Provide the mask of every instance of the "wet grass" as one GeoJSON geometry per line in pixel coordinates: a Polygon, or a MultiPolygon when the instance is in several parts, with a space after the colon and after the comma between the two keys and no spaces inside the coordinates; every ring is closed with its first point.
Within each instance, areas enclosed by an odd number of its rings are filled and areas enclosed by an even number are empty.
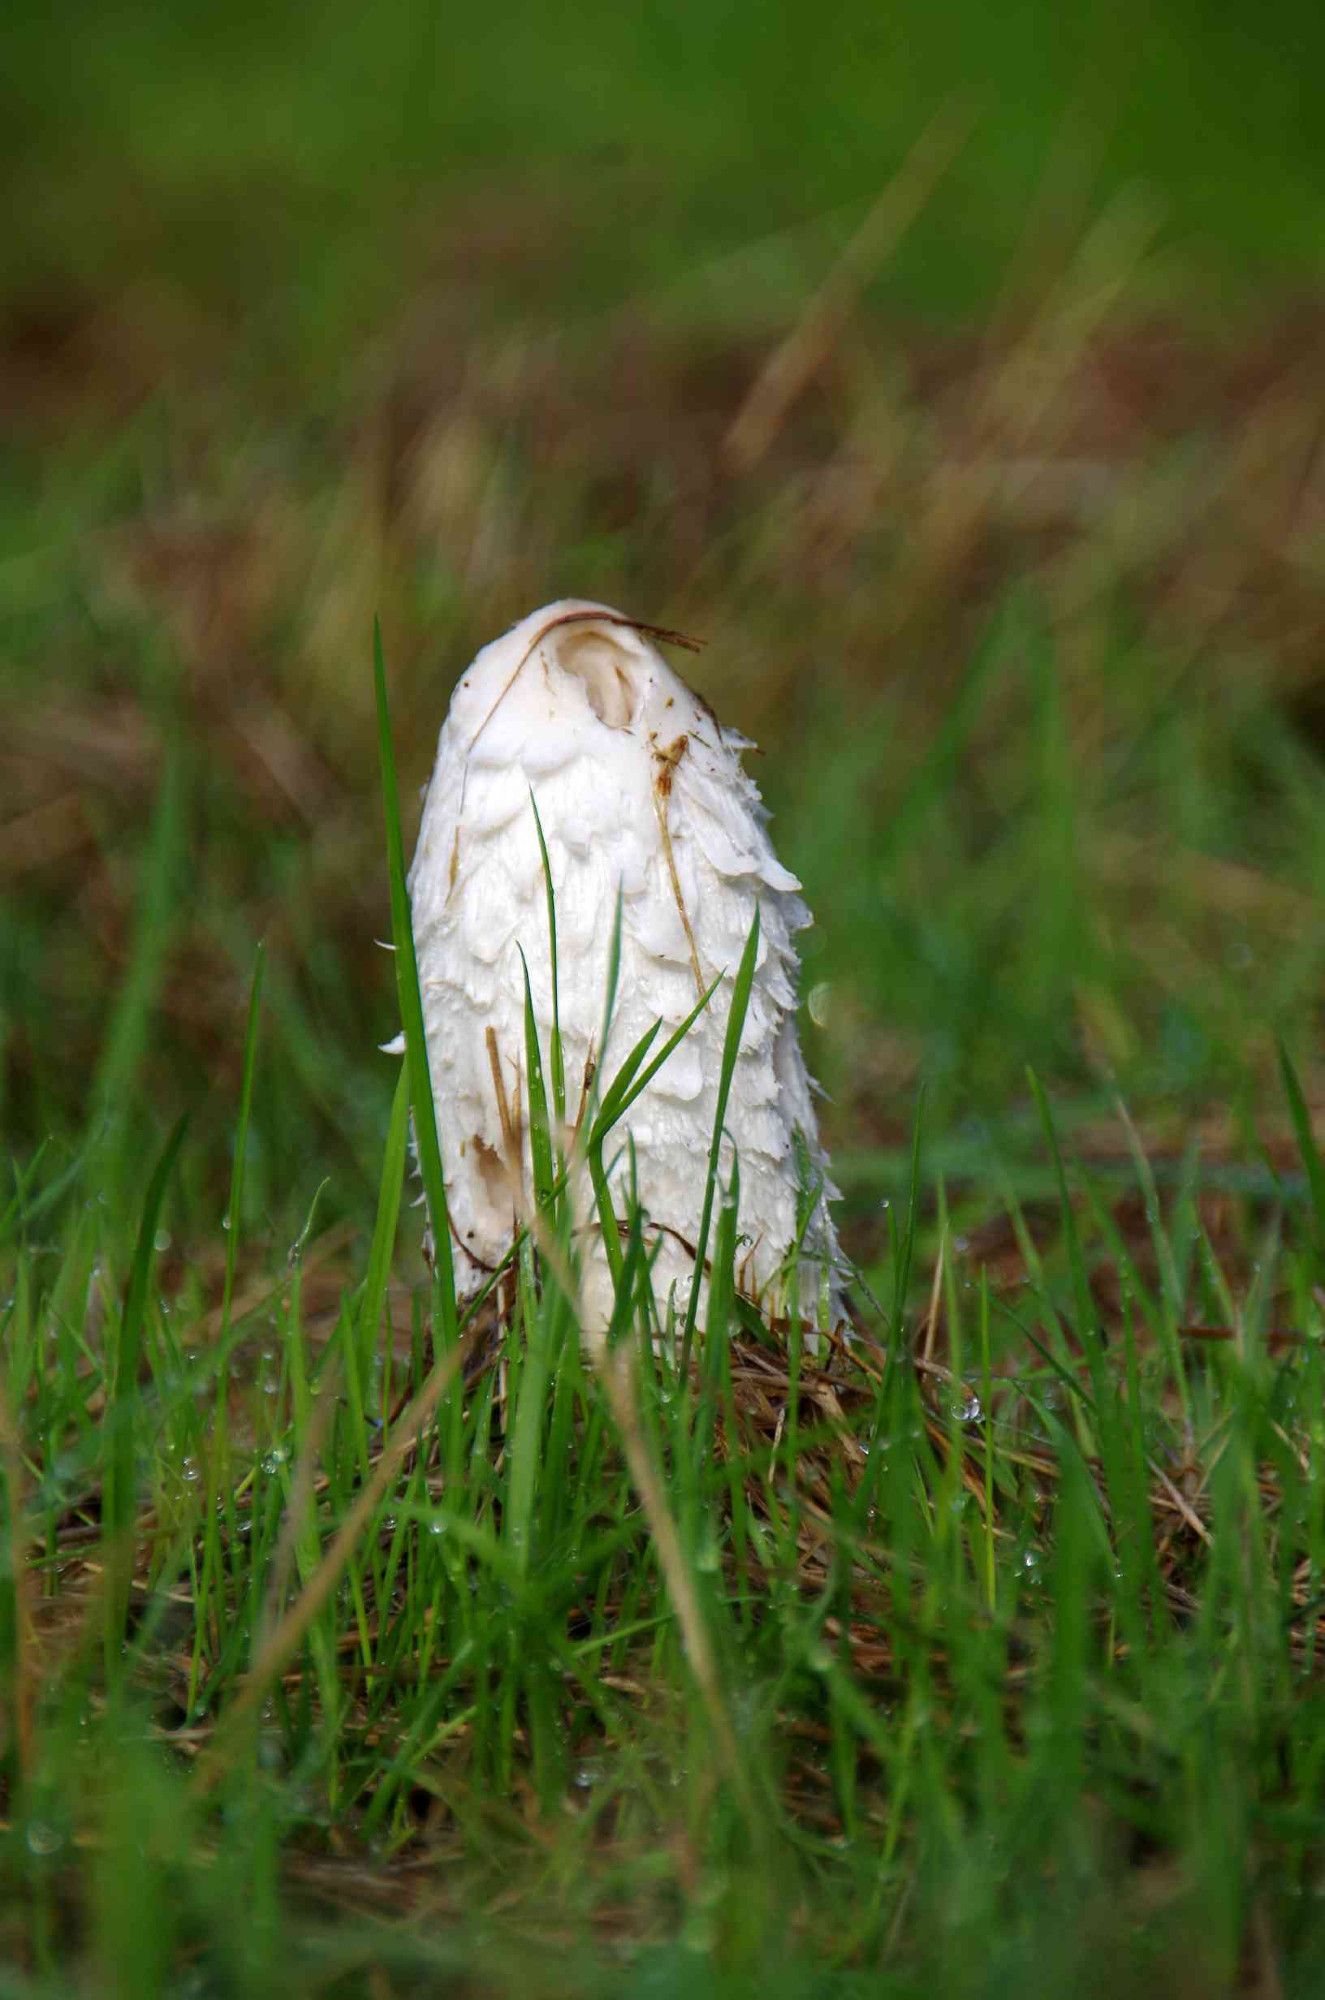
{"type": "MultiPolygon", "coordinates": [[[[1295,1150],[1215,1217],[1194,1146],[1166,1200],[1120,1108],[1143,1224],[1130,1230],[1089,1164],[1063,1154],[1048,1096],[1031,1080],[1051,1195],[1032,1226],[1009,1171],[960,1203],[1005,1218],[1018,1254],[1015,1281],[964,1243],[918,1127],[904,1202],[859,1296],[859,1336],[828,1356],[752,1337],[723,1281],[737,1242],[739,1191],[711,1179],[715,1282],[690,1371],[687,1329],[660,1318],[629,1212],[612,1328],[586,1343],[577,1328],[568,1179],[589,1173],[649,1051],[605,1086],[589,1145],[564,1153],[542,1078],[558,1075],[556,1044],[529,1063],[539,1207],[501,1287],[507,1307],[457,1313],[444,1265],[428,1281],[404,1209],[408,1091],[426,1089],[426,1066],[407,1061],[356,1249],[310,1213],[283,1257],[255,1242],[248,1171],[267,1011],[258,961],[244,1042],[222,1268],[188,1251],[189,1137],[181,1125],[145,1164],[112,1097],[75,1151],[54,1145],[17,1173],[4,1224],[4,1474],[11,1554],[0,1635],[6,1714],[3,1930],[10,1991],[263,1992],[420,1991],[453,1977],[480,1991],[738,1990],[999,1993],[1029,1981],[1046,1994],[1105,1978],[1114,1992],[1310,1991],[1319,1952],[1322,1501],[1322,1173],[1300,1082],[1285,1052],[1279,1082],[1295,1150]]],[[[410,1049],[419,1047],[389,735],[384,737],[397,964],[410,1049]]],[[[131,980],[109,1046],[139,1045],[131,980]]],[[[435,1223],[446,1199],[427,1143],[423,1177],[435,1223]]],[[[740,977],[711,1003],[740,1012],[740,977]]],[[[149,878],[140,921],[163,921],[149,878]]]]}
{"type": "MultiPolygon", "coordinates": [[[[954,1993],[1314,1994],[1322,1940],[1322,976],[1325,972],[1317,307],[1302,302],[1320,238],[1293,106],[1311,63],[1264,37],[1241,63],[1173,18],[1130,42],[1141,108],[1067,116],[1088,73],[1108,100],[1118,68],[1026,16],[961,45],[1011,115],[989,117],[917,26],[897,103],[815,23],[753,50],[735,20],[627,65],[638,27],[588,22],[550,95],[534,26],[505,43],[497,93],[485,28],[446,71],[469,122],[446,124],[408,21],[332,20],[317,54],[243,22],[211,44],[157,23],[88,19],[75,49],[77,128],[32,52],[23,146],[0,329],[0,1112],[8,1164],[0,1195],[0,1756],[0,1989],[7,1993],[954,1993]],[[602,597],[706,639],[695,683],[759,743],[779,851],[807,883],[806,1022],[859,1284],[857,1341],[830,1356],[760,1341],[718,1281],[710,1323],[654,1346],[629,1231],[611,1341],[580,1341],[566,1252],[555,1050],[545,1049],[544,1233],[515,1258],[504,1312],[465,1316],[425,1261],[408,1150],[409,1080],[375,1050],[412,1011],[380,940],[393,918],[370,630],[381,612],[399,776],[387,830],[405,852],[452,679],[481,640],[561,590],[602,597]],[[586,127],[633,148],[620,175],[658,200],[621,243],[621,179],[579,143],[586,127]],[[541,139],[524,145],[516,50],[530,60],[541,139]],[[110,44],[123,91],[90,88],[110,44]],[[405,119],[385,80],[420,75],[405,119]],[[1089,161],[1061,133],[1108,129],[1089,161]]],[[[709,1237],[723,1271],[740,1219],[715,1180],[709,1237]]]]}

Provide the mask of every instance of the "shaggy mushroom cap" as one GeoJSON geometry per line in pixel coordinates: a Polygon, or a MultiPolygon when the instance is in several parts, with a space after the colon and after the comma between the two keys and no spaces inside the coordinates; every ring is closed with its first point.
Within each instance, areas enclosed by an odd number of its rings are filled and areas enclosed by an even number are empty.
{"type": "MultiPolygon", "coordinates": [[[[721,1168],[725,1183],[736,1151],[740,1162],[738,1284],[766,1312],[781,1312],[807,1198],[812,1206],[798,1261],[801,1314],[823,1322],[836,1311],[837,1244],[826,1202],[833,1195],[796,1027],[796,931],[810,921],[795,877],[776,860],[758,790],[739,762],[746,740],[728,731],[663,658],[649,629],[602,605],[566,599],[535,612],[480,652],[457,684],[443,727],[409,880],[429,1055],[461,1293],[473,1293],[508,1250],[531,1175],[524,1126],[524,960],[545,1051],[554,1017],[545,882],[532,794],[546,841],[556,906],[559,1012],[571,1119],[595,1070],[605,1082],[642,1034],[661,1019],[658,1047],[717,977],[719,991],[608,1141],[621,1190],[632,1140],[638,1195],[660,1245],[654,1285],[661,1312],[672,1289],[682,1306],[691,1285],[733,978],[758,908],[761,925],[755,974],[725,1121],[721,1168]],[[600,1046],[617,898],[623,911],[619,979],[607,1050],[600,1046]]],[[[581,1280],[587,1312],[607,1312],[611,1285],[596,1226],[585,1225],[581,1280]]]]}

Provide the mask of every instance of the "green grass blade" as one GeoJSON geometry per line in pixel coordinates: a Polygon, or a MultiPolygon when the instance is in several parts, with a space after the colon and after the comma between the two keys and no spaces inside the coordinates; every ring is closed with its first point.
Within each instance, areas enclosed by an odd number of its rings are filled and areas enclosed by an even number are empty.
{"type": "Polygon", "coordinates": [[[715,980],[641,1074],[641,1066],[661,1029],[661,1021],[655,1021],[633,1047],[613,1079],[590,1130],[585,1146],[604,1245],[615,1284],[622,1276],[622,1259],[618,1231],[603,1163],[603,1141],[677,1049],[715,993],[721,980],[715,980]]]}
{"type": "Polygon", "coordinates": [[[401,830],[398,788],[379,620],[374,621],[374,669],[381,776],[387,847],[394,954],[398,996],[405,1039],[415,1142],[430,1224],[443,1336],[450,1345],[458,1338],[453,1257],[449,1216],[428,1057],[401,830]]]}
{"type": "Polygon", "coordinates": [[[701,1218],[696,1247],[695,1272],[688,1297],[681,1351],[682,1374],[688,1369],[697,1317],[699,1296],[718,1177],[722,1137],[731,1086],[739,1054],[741,1038],[754,977],[760,933],[760,913],[758,904],[735,979],[725,1038],[701,1218]]]}
{"type": "Polygon", "coordinates": [[[106,1544],[107,1575],[105,1642],[108,1680],[117,1675],[127,1619],[132,1570],[132,1536],[136,1517],[135,1444],[138,1377],[143,1357],[143,1341],[156,1236],[165,1191],[180,1151],[189,1118],[186,1113],[176,1124],[151,1176],[144,1200],[119,1329],[108,1409],[109,1440],[106,1466],[103,1526],[106,1544]]]}
{"type": "Polygon", "coordinates": [[[357,1320],[356,1352],[346,1372],[351,1411],[360,1445],[362,1471],[367,1472],[367,1439],[365,1423],[365,1399],[370,1367],[384,1311],[397,1230],[408,1148],[409,1114],[409,1076],[403,1064],[394,1097],[385,1146],[377,1207],[367,1269],[357,1320]]]}
{"type": "Polygon", "coordinates": [[[1039,1115],[1052,1163],[1068,1257],[1079,1338],[1090,1341],[1092,1353],[1099,1340],[1098,1314],[1090,1288],[1075,1211],[1072,1205],[1063,1161],[1056,1130],[1046,1094],[1036,1073],[1028,1068],[1027,1078],[1039,1115]]]}
{"type": "Polygon", "coordinates": [[[720,976],[710,986],[638,1077],[634,1073],[663,1024],[659,1020],[637,1043],[616,1077],[595,1123],[594,1131],[599,1138],[603,1137],[634,1103],[684,1040],[703,1011],[708,1007],[721,982],[720,976]]]}
{"type": "Polygon", "coordinates": [[[545,1078],[527,965],[522,948],[520,954],[524,985],[524,1026],[530,1150],[535,1201],[540,1211],[547,1213],[551,1207],[554,1185],[554,1161],[545,1078]]]}
{"type": "Polygon", "coordinates": [[[186,844],[183,765],[177,750],[168,750],[149,833],[140,887],[129,966],[115,1002],[91,1093],[95,1116],[102,1118],[120,1111],[132,1098],[134,1080],[146,1049],[151,1018],[159,994],[170,941],[179,913],[178,879],[186,844]]]}
{"type": "Polygon", "coordinates": [[[661,1021],[654,1021],[638,1040],[622,1063],[604,1097],[600,1108],[591,1128],[591,1142],[600,1143],[620,1116],[628,1101],[633,1101],[630,1096],[630,1087],[661,1030],[661,1021]]]}
{"type": "Polygon", "coordinates": [[[614,910],[612,933],[610,938],[602,1024],[599,1042],[598,1067],[600,1074],[605,1066],[614,1016],[619,981],[623,924],[623,890],[618,887],[614,910]]]}
{"type": "Polygon", "coordinates": [[[1314,1217],[1317,1264],[1325,1263],[1325,1167],[1314,1134],[1310,1113],[1302,1087],[1284,1041],[1279,1037],[1277,1044],[1281,1075],[1296,1139],[1305,1169],[1314,1217]]]}
{"type": "MultiPolygon", "coordinates": [[[[909,1166],[907,1215],[904,1231],[892,1235],[892,1255],[894,1279],[893,1297],[892,1354],[899,1354],[914,1255],[915,1239],[919,1221],[919,1202],[925,1093],[922,1085],[917,1095],[909,1166]]],[[[889,1209],[890,1232],[896,1229],[893,1212],[889,1209]]]]}
{"type": "Polygon", "coordinates": [[[564,1057],[560,1020],[558,958],[555,895],[549,855],[536,800],[531,787],[530,795],[541,856],[545,887],[549,938],[552,1016],[552,1029],[549,1059],[553,1104],[558,1132],[564,1127],[566,1112],[564,1057]]]}
{"type": "Polygon", "coordinates": [[[235,1275],[242,1218],[245,1171],[255,1075],[265,957],[265,946],[259,942],[254,958],[244,1047],[240,1101],[227,1212],[227,1237],[221,1320],[221,1339],[225,1338],[230,1325],[235,1275]]]}

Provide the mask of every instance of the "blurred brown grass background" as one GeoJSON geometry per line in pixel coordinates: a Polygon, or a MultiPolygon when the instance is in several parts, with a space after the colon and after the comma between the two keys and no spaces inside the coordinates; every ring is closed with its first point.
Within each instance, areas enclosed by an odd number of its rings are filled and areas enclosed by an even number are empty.
{"type": "MultiPolygon", "coordinates": [[[[391,1030],[389,982],[372,942],[386,924],[367,652],[373,615],[383,619],[406,787],[423,782],[451,681],[478,645],[533,604],[566,591],[605,598],[705,639],[695,677],[723,715],[758,738],[778,832],[822,922],[806,946],[818,1060],[833,1088],[832,1136],[868,1183],[902,1143],[920,1079],[937,1089],[940,1119],[1020,1117],[1029,1060],[1096,1117],[1116,1082],[1164,1129],[1250,1137],[1277,1030],[1312,1074],[1320,1019],[1325,476],[1319,292],[1287,255],[1274,284],[1232,283],[1191,257],[1153,188],[1096,174],[1069,109],[1043,153],[991,288],[960,311],[927,303],[907,258],[945,238],[955,259],[971,184],[997,169],[1002,127],[953,91],[898,149],[870,197],[687,256],[676,242],[665,276],[611,282],[612,218],[658,195],[646,145],[574,164],[505,160],[416,167],[385,284],[354,304],[365,218],[347,210],[344,265],[328,264],[334,214],[308,242],[345,284],[318,335],[281,329],[300,267],[277,269],[255,185],[160,161],[107,175],[123,207],[122,244],[89,249],[68,215],[104,215],[109,195],[34,146],[15,181],[64,191],[65,233],[38,258],[22,233],[0,306],[0,411],[7,437],[0,761],[5,1121],[21,1150],[86,1118],[118,1017],[155,1118],[204,1086],[218,1137],[236,1084],[241,998],[257,938],[272,956],[281,1052],[261,1110],[276,1185],[303,1186],[309,1117],[367,1176],[386,1086],[371,1045],[391,1030]],[[222,250],[249,225],[251,257],[210,271],[177,213],[189,188],[222,250]]],[[[278,177],[271,198],[293,253],[308,214],[278,177]]]]}

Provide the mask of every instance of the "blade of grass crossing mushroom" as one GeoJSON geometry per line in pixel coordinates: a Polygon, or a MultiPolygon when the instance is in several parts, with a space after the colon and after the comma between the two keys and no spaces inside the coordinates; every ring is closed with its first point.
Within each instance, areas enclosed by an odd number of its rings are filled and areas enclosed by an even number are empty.
{"type": "Polygon", "coordinates": [[[432,1235],[436,1295],[443,1336],[448,1347],[459,1337],[449,1217],[428,1058],[401,831],[398,788],[388,702],[380,623],[374,620],[374,673],[383,800],[388,859],[394,955],[400,1011],[405,1037],[415,1141],[432,1235]]]}
{"type": "Polygon", "coordinates": [[[591,1126],[585,1142],[585,1152],[591,1178],[604,1246],[615,1287],[620,1285],[622,1273],[622,1256],[617,1223],[611,1200],[603,1157],[603,1141],[621,1113],[615,1107],[618,1099],[628,1088],[656,1039],[662,1023],[655,1021],[630,1051],[608,1092],[605,1106],[591,1126]]]}
{"type": "Polygon", "coordinates": [[[555,896],[550,860],[536,800],[531,788],[530,797],[541,856],[546,894],[550,957],[552,1024],[549,1057],[552,1091],[552,1102],[558,1133],[565,1125],[566,1101],[563,1050],[560,1022],[558,960],[555,896]]]}
{"type": "Polygon", "coordinates": [[[695,1270],[688,1297],[681,1351],[682,1375],[688,1369],[697,1317],[700,1285],[705,1262],[719,1168],[721,1145],[727,1108],[754,976],[760,933],[760,914],[758,904],[735,979],[724,1045],[699,1233],[696,1245],[695,1270]]]}
{"type": "Polygon", "coordinates": [[[585,1146],[609,1262],[615,1283],[620,1277],[621,1252],[603,1161],[603,1141],[683,1041],[716,991],[721,980],[715,980],[644,1070],[640,1069],[662,1026],[661,1021],[655,1021],[634,1046],[617,1073],[592,1124],[585,1146]]]}
{"type": "Polygon", "coordinates": [[[614,1014],[619,980],[623,923],[624,898],[622,889],[619,885],[615,902],[612,933],[610,940],[602,1028],[599,1041],[598,1068],[600,1074],[605,1066],[614,1014]]]}
{"type": "Polygon", "coordinates": [[[550,1217],[553,1200],[554,1180],[553,1150],[545,1076],[540,1043],[534,1013],[528,967],[522,948],[520,951],[524,990],[524,1028],[529,1140],[535,1202],[540,1212],[550,1217]]]}
{"type": "Polygon", "coordinates": [[[636,1078],[635,1071],[662,1025],[658,1021],[638,1043],[628,1059],[631,1069],[630,1077],[619,1071],[595,1126],[605,1134],[630,1108],[685,1038],[722,983],[720,977],[711,984],[645,1069],[636,1078]]]}
{"type": "MultiPolygon", "coordinates": [[[[535,1505],[543,1446],[548,1383],[564,1336],[566,1316],[570,1306],[561,1285],[552,1278],[532,1304],[528,1321],[528,1338],[519,1372],[512,1429],[506,1527],[521,1579],[527,1574],[532,1552],[535,1505]]],[[[553,1156],[544,1073],[527,967],[521,954],[525,986],[525,1031],[530,1143],[536,1204],[549,1229],[555,1229],[553,1156]]]]}

